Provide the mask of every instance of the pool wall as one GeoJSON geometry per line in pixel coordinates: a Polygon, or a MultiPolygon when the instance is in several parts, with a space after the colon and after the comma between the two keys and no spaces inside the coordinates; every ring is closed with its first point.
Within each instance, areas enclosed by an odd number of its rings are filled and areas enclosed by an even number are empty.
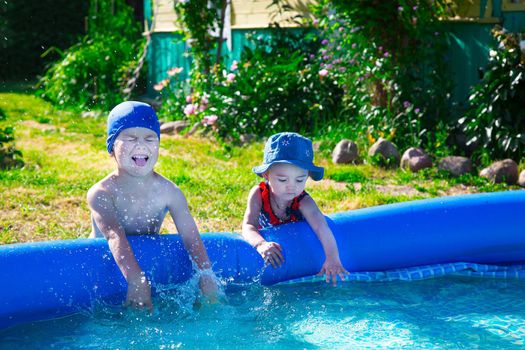
{"type": "MultiPolygon", "coordinates": [[[[327,216],[328,222],[335,235],[343,264],[350,271],[379,271],[438,263],[465,262],[492,264],[511,264],[525,261],[525,191],[502,192],[439,198],[366,208],[327,216]]],[[[116,304],[125,301],[126,283],[113,259],[105,239],[79,239],[6,245],[0,246],[0,281],[0,328],[38,320],[53,318],[77,312],[100,301],[116,304]]],[[[262,260],[255,250],[234,233],[203,233],[202,237],[216,273],[229,282],[271,284],[318,273],[324,261],[324,254],[320,242],[305,221],[262,230],[266,238],[281,243],[286,261],[279,269],[265,268],[262,260]]],[[[187,280],[193,275],[191,263],[178,235],[153,235],[149,236],[130,236],[129,240],[140,264],[152,282],[153,292],[187,280]]]]}

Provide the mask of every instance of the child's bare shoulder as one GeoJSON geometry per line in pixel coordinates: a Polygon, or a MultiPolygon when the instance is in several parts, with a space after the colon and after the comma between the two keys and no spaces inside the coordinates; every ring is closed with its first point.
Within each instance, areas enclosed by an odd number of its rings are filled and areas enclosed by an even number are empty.
{"type": "Polygon", "coordinates": [[[262,197],[259,185],[256,185],[251,188],[247,197],[248,207],[256,208],[261,205],[262,197]]]}
{"type": "Polygon", "coordinates": [[[256,195],[260,196],[260,192],[261,192],[259,185],[257,185],[253,186],[250,190],[249,195],[251,196],[256,195]]]}
{"type": "Polygon", "coordinates": [[[90,204],[94,203],[101,200],[105,201],[111,198],[111,190],[114,186],[113,175],[109,175],[95,184],[88,190],[87,195],[87,199],[90,204]]]}
{"type": "Polygon", "coordinates": [[[306,195],[301,199],[300,206],[300,211],[304,214],[310,212],[314,212],[319,211],[319,209],[315,201],[310,195],[306,195]]]}
{"type": "Polygon", "coordinates": [[[181,191],[179,187],[172,181],[160,174],[156,173],[155,173],[154,177],[155,181],[155,186],[160,189],[166,191],[175,192],[179,192],[181,191]]]}
{"type": "Polygon", "coordinates": [[[184,198],[183,192],[174,182],[163,176],[155,172],[155,181],[154,185],[159,196],[164,198],[168,202],[172,202],[173,200],[177,201],[184,198]]]}

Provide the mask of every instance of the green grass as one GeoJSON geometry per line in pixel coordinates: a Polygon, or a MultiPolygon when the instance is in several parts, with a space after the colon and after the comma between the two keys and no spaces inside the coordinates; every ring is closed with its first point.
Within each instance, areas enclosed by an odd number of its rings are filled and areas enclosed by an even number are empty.
{"type": "MultiPolygon", "coordinates": [[[[33,241],[87,237],[90,230],[90,216],[85,197],[87,189],[114,169],[114,163],[105,150],[105,117],[82,117],[80,113],[60,110],[25,91],[0,93],[0,108],[8,118],[0,123],[0,127],[15,126],[16,147],[22,151],[25,167],[18,169],[0,170],[0,244],[33,241]]],[[[263,144],[259,142],[240,147],[232,146],[227,150],[211,136],[161,136],[161,153],[156,170],[179,185],[185,194],[201,232],[218,231],[239,231],[249,189],[261,180],[250,171],[253,166],[259,164],[262,158],[263,144]]],[[[370,206],[452,194],[458,186],[471,192],[507,190],[509,186],[492,184],[481,178],[472,175],[451,179],[433,169],[416,174],[409,173],[399,170],[385,170],[368,164],[354,165],[332,165],[328,151],[317,154],[316,163],[326,167],[326,179],[319,182],[308,181],[307,189],[325,214],[370,206]]],[[[160,232],[176,232],[171,219],[167,217],[160,232]]],[[[10,89],[5,88],[0,91],[17,91],[17,85],[10,89]]]]}

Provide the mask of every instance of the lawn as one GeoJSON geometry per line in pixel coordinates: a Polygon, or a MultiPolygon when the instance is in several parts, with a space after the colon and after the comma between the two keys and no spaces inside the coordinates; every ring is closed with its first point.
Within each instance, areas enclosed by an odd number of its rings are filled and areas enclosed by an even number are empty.
{"type": "MultiPolygon", "coordinates": [[[[112,171],[114,165],[105,148],[105,115],[87,117],[78,112],[59,110],[28,92],[1,92],[0,107],[8,118],[0,123],[0,127],[15,126],[16,147],[23,153],[24,168],[0,170],[0,244],[60,239],[86,238],[90,231],[90,216],[85,197],[90,186],[112,171]]],[[[233,146],[227,150],[211,135],[198,134],[193,136],[162,135],[160,157],[156,170],[179,185],[185,194],[201,232],[239,231],[248,190],[260,180],[250,169],[262,161],[263,141],[241,146],[233,146]]],[[[463,193],[483,192],[512,189],[505,185],[494,185],[476,176],[467,176],[456,179],[450,179],[434,170],[413,174],[398,170],[386,170],[366,164],[354,165],[334,165],[331,161],[329,148],[324,145],[333,143],[321,137],[313,141],[320,147],[315,162],[326,168],[326,178],[319,182],[308,181],[307,190],[326,214],[388,203],[463,193]]],[[[164,233],[176,231],[173,223],[168,217],[160,230],[164,233]]]]}

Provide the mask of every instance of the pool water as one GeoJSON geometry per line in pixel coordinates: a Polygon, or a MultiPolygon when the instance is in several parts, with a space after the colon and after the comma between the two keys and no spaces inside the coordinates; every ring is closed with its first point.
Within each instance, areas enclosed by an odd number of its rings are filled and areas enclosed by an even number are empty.
{"type": "Polygon", "coordinates": [[[74,348],[79,349],[273,349],[521,349],[525,348],[525,282],[517,280],[482,279],[463,277],[445,277],[411,282],[345,282],[335,288],[322,282],[287,284],[268,287],[257,285],[228,287],[226,291],[227,302],[213,306],[194,307],[195,286],[185,285],[163,293],[154,299],[156,307],[152,315],[119,307],[98,306],[91,310],[64,318],[14,327],[0,332],[0,349],[74,348]]]}

